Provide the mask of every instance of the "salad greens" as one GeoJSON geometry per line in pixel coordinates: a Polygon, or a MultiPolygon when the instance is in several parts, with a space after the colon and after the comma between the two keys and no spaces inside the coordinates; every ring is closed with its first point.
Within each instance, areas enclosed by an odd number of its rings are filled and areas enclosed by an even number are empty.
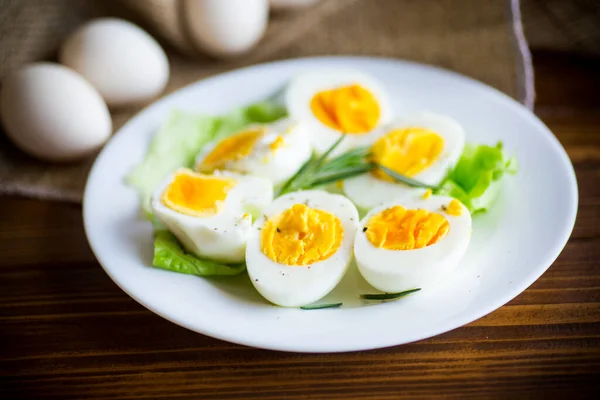
{"type": "Polygon", "coordinates": [[[306,162],[279,190],[278,195],[301,190],[307,190],[326,185],[354,177],[379,168],[386,174],[393,179],[412,187],[418,187],[434,189],[438,189],[437,186],[428,185],[411,178],[398,173],[384,166],[371,161],[370,147],[366,146],[353,148],[333,158],[329,158],[335,149],[344,139],[346,135],[342,135],[324,154],[318,157],[313,154],[306,162]]]}
{"type": "Polygon", "coordinates": [[[502,178],[506,173],[515,174],[519,168],[515,156],[507,158],[501,142],[494,146],[467,144],[455,168],[450,171],[436,194],[444,194],[456,198],[466,206],[472,214],[487,211],[494,203],[501,188],[502,178]]]}
{"type": "Polygon", "coordinates": [[[374,165],[367,160],[369,149],[368,147],[361,147],[350,150],[336,157],[329,159],[328,157],[341,142],[345,136],[341,136],[323,155],[317,157],[314,153],[288,181],[283,184],[278,193],[279,195],[300,190],[308,190],[362,174],[373,169],[374,165]]]}
{"type": "Polygon", "coordinates": [[[246,270],[245,263],[228,265],[209,260],[199,258],[186,252],[181,246],[178,240],[168,230],[159,230],[155,232],[154,251],[153,266],[164,269],[180,273],[201,276],[236,275],[246,270]]]}
{"type": "Polygon", "coordinates": [[[422,289],[420,288],[416,288],[408,290],[402,292],[394,293],[371,294],[361,294],[360,297],[366,300],[387,300],[398,299],[419,291],[422,289]]]}
{"type": "Polygon", "coordinates": [[[377,164],[377,167],[390,177],[397,181],[405,184],[411,187],[426,188],[434,190],[440,189],[437,186],[424,183],[409,177],[396,172],[395,171],[380,164],[377,164]]]}
{"type": "Polygon", "coordinates": [[[305,310],[317,310],[321,309],[338,308],[340,307],[344,304],[340,302],[340,303],[317,304],[302,306],[300,308],[300,309],[305,310]]]}
{"type": "Polygon", "coordinates": [[[193,165],[196,156],[205,144],[212,140],[222,138],[252,123],[265,123],[274,121],[285,116],[286,112],[284,108],[276,104],[267,102],[260,102],[234,111],[224,116],[211,116],[190,114],[175,110],[163,124],[152,140],[144,160],[126,177],[126,181],[129,185],[137,190],[142,200],[142,209],[147,217],[151,218],[150,199],[153,191],[169,173],[179,168],[189,167],[193,165]]]}

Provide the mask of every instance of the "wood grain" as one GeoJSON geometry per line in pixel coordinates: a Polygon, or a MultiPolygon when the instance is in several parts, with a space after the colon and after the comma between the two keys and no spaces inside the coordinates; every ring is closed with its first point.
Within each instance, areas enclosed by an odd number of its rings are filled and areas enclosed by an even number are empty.
{"type": "Polygon", "coordinates": [[[553,53],[534,52],[538,95],[536,112],[556,134],[574,162],[580,190],[580,206],[576,227],[566,249],[543,277],[506,306],[469,325],[430,339],[392,348],[357,353],[309,355],[266,351],[227,343],[188,331],[153,315],[118,289],[96,262],[85,240],[79,206],[10,197],[0,199],[0,398],[85,399],[295,399],[500,398],[595,398],[600,389],[600,60],[553,53]]]}

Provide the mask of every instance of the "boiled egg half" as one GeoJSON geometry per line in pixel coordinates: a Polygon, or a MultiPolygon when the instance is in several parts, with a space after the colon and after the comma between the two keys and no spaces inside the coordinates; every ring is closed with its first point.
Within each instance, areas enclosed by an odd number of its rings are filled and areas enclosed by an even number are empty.
{"type": "Polygon", "coordinates": [[[391,117],[391,108],[386,92],[377,80],[370,76],[356,71],[348,70],[322,70],[317,72],[307,72],[297,76],[290,81],[285,94],[285,101],[288,111],[293,118],[306,123],[311,134],[313,147],[318,153],[324,153],[343,133],[347,136],[344,141],[341,149],[353,146],[364,141],[364,136],[390,121],[391,117]]]}
{"type": "MultiPolygon", "coordinates": [[[[371,148],[372,160],[400,174],[430,185],[438,185],[446,175],[449,169],[455,165],[461,154],[464,146],[465,136],[462,126],[450,117],[429,112],[422,112],[391,124],[373,137],[371,148]]],[[[411,192],[413,188],[398,182],[378,168],[370,173],[357,176],[343,182],[343,191],[359,208],[368,210],[391,199],[396,199],[411,192]]]]}
{"type": "Polygon", "coordinates": [[[247,270],[253,284],[260,294],[272,303],[287,307],[297,307],[315,302],[331,291],[340,281],[346,272],[352,259],[354,238],[358,224],[358,214],[356,208],[346,197],[317,190],[290,193],[278,198],[264,211],[264,215],[257,220],[247,246],[246,253],[247,270]]]}
{"type": "Polygon", "coordinates": [[[228,170],[267,178],[277,185],[286,181],[307,161],[312,152],[309,138],[304,126],[290,119],[284,119],[271,124],[251,126],[224,139],[208,144],[198,156],[196,166],[199,171],[207,173],[217,170],[228,170]]]}
{"type": "Polygon", "coordinates": [[[226,263],[237,263],[244,260],[246,244],[252,230],[253,216],[257,216],[273,200],[273,184],[266,178],[248,176],[227,172],[222,172],[212,175],[199,174],[188,169],[179,169],[153,195],[152,208],[155,215],[180,241],[187,250],[199,257],[226,263]]]}
{"type": "Polygon", "coordinates": [[[423,288],[446,276],[453,271],[465,253],[471,237],[471,215],[465,206],[457,200],[446,196],[432,196],[429,191],[415,190],[412,194],[399,201],[388,202],[371,210],[362,220],[355,238],[354,251],[358,268],[363,277],[375,288],[385,292],[398,292],[415,288],[423,288]]]}

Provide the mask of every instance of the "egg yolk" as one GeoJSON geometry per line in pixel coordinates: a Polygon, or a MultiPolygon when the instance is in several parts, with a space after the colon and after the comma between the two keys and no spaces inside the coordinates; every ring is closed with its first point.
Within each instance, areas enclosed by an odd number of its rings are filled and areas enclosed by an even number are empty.
{"type": "MultiPolygon", "coordinates": [[[[388,133],[376,141],[371,150],[372,156],[374,161],[400,174],[407,176],[414,176],[432,165],[439,157],[444,147],[444,139],[436,133],[427,129],[415,127],[411,128],[394,130],[388,133]]],[[[395,181],[382,171],[378,169],[372,172],[379,178],[390,181],[395,181]]]]}
{"type": "Polygon", "coordinates": [[[264,134],[265,130],[261,128],[249,130],[236,134],[225,139],[218,143],[215,147],[204,159],[199,167],[200,170],[208,172],[217,169],[225,168],[228,162],[241,160],[251,153],[256,143],[264,134]]]}
{"type": "Polygon", "coordinates": [[[356,84],[319,92],[314,95],[310,103],[311,110],[320,122],[329,127],[344,133],[351,134],[359,134],[371,131],[379,122],[381,111],[377,101],[371,92],[356,84]]]}
{"type": "Polygon", "coordinates": [[[274,262],[291,266],[304,266],[328,259],[337,251],[341,244],[343,237],[343,229],[341,221],[334,215],[325,211],[308,207],[304,204],[296,204],[275,217],[268,219],[262,227],[261,242],[261,251],[274,262]]]}
{"type": "Polygon", "coordinates": [[[186,215],[201,217],[206,217],[215,215],[219,213],[226,198],[228,193],[237,183],[235,179],[224,177],[206,175],[195,173],[189,170],[182,170],[177,172],[173,180],[164,191],[161,197],[162,203],[167,207],[173,210],[186,215]]]}
{"type": "Polygon", "coordinates": [[[453,199],[445,209],[446,213],[453,216],[460,216],[462,212],[462,208],[461,204],[458,200],[454,199],[453,199]]]}
{"type": "Polygon", "coordinates": [[[422,248],[436,243],[445,237],[450,229],[449,224],[445,217],[440,214],[431,212],[423,209],[411,209],[407,210],[401,206],[394,206],[377,214],[370,218],[367,224],[365,233],[368,240],[376,247],[391,250],[409,250],[422,248]]]}
{"type": "Polygon", "coordinates": [[[275,140],[271,143],[270,142],[269,148],[271,151],[272,152],[273,152],[286,145],[284,137],[282,135],[278,135],[275,140]]]}

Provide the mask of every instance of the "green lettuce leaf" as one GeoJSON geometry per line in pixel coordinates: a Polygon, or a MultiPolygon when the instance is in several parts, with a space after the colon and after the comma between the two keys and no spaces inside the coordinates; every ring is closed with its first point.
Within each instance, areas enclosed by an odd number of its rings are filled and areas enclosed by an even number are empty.
{"type": "Polygon", "coordinates": [[[153,266],[159,268],[185,274],[201,276],[236,275],[245,271],[246,267],[244,263],[228,265],[209,260],[199,258],[186,252],[181,246],[178,240],[168,230],[159,230],[155,232],[153,266]]]}
{"type": "Polygon", "coordinates": [[[262,102],[235,110],[224,116],[212,116],[189,114],[174,110],[161,127],[152,140],[144,160],[131,171],[126,178],[126,184],[137,190],[142,200],[142,208],[146,216],[151,219],[150,199],[153,191],[168,174],[179,168],[186,167],[192,167],[196,156],[205,144],[214,139],[220,139],[253,123],[268,123],[284,117],[286,113],[286,109],[277,104],[269,102],[262,102]]]}
{"type": "Polygon", "coordinates": [[[487,211],[494,203],[501,188],[503,177],[507,174],[515,174],[519,168],[515,156],[507,158],[501,142],[495,146],[467,144],[455,168],[449,172],[437,193],[449,195],[461,201],[469,210],[472,214],[487,211]]]}
{"type": "Polygon", "coordinates": [[[276,102],[265,101],[253,104],[243,109],[246,117],[249,121],[261,123],[268,123],[282,118],[287,115],[287,110],[283,106],[276,102]]]}

